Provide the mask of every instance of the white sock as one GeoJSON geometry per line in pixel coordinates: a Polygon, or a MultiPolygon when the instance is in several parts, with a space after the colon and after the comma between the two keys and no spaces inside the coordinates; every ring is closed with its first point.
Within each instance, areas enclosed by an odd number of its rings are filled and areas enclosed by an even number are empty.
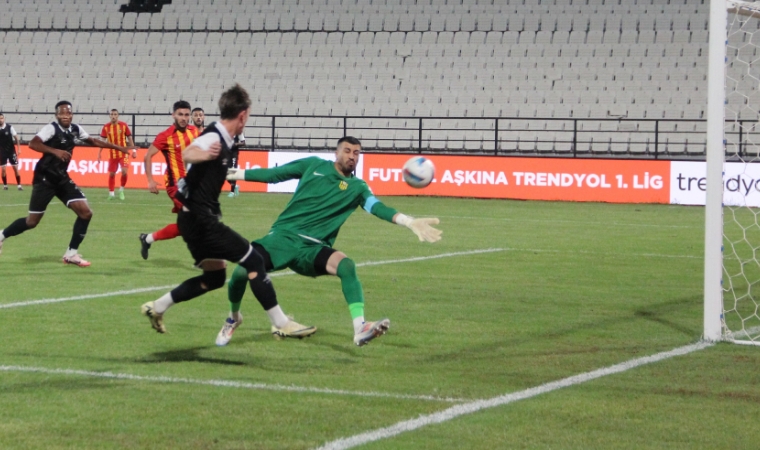
{"type": "Polygon", "coordinates": [[[64,257],[72,257],[76,255],[78,250],[79,249],[74,249],[68,248],[64,255],[64,257]]]}
{"type": "Polygon", "coordinates": [[[5,237],[5,235],[3,233],[4,230],[0,230],[0,242],[4,241],[5,237]]]}
{"type": "Polygon", "coordinates": [[[169,308],[175,304],[171,296],[171,292],[168,292],[154,302],[154,311],[160,314],[162,314],[169,308]]]}
{"type": "Polygon", "coordinates": [[[118,191],[123,192],[124,188],[123,186],[118,189],[120,190],[118,191]]]}
{"type": "Polygon", "coordinates": [[[115,195],[114,191],[109,191],[109,196],[115,196],[115,195]]]}
{"type": "Polygon", "coordinates": [[[364,318],[365,317],[361,316],[354,319],[353,320],[353,325],[355,334],[357,334],[361,331],[364,324],[364,318]]]}
{"type": "Polygon", "coordinates": [[[276,327],[280,328],[285,326],[289,321],[289,320],[282,310],[279,304],[269,310],[266,311],[269,317],[271,323],[276,327]]]}
{"type": "Polygon", "coordinates": [[[153,234],[151,233],[152,234],[148,234],[146,238],[146,242],[149,244],[151,244],[155,242],[154,237],[153,239],[153,234]]]}

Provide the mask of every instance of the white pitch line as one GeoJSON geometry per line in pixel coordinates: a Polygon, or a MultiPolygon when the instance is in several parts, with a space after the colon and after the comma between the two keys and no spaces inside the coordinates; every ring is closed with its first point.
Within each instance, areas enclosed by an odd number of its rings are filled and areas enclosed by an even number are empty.
{"type": "Polygon", "coordinates": [[[189,384],[259,390],[281,391],[365,397],[375,397],[408,400],[420,400],[456,403],[471,401],[470,399],[462,399],[424,395],[409,395],[367,391],[357,391],[339,390],[327,388],[306,387],[291,385],[253,383],[213,379],[209,380],[158,376],[144,376],[122,373],[88,371],[69,369],[52,369],[40,367],[5,365],[0,365],[0,372],[14,372],[37,373],[55,375],[66,375],[90,377],[135,381],[141,381],[162,383],[189,384]]]}
{"type": "MultiPolygon", "coordinates": [[[[165,290],[175,288],[176,284],[172,285],[157,286],[124,290],[95,294],[90,294],[59,298],[54,298],[17,302],[4,304],[0,304],[0,309],[46,304],[110,297],[165,290]]],[[[489,253],[504,251],[506,249],[494,248],[448,253],[421,257],[380,261],[370,261],[357,264],[357,267],[369,266],[422,261],[448,257],[461,256],[489,253]]],[[[286,271],[270,274],[270,277],[294,275],[293,271],[286,271]]]]}
{"type": "Polygon", "coordinates": [[[601,222],[597,221],[556,220],[530,219],[503,217],[505,218],[492,217],[458,216],[452,215],[436,215],[440,218],[447,218],[471,220],[485,220],[504,221],[526,223],[524,222],[539,223],[565,224],[578,225],[603,225],[607,226],[611,225],[620,226],[646,227],[659,228],[686,228],[684,229],[701,228],[700,226],[678,225],[644,224],[640,223],[601,222]]]}
{"type": "Polygon", "coordinates": [[[526,399],[567,387],[574,386],[606,376],[623,372],[640,366],[657,362],[674,357],[688,354],[715,345],[710,342],[700,342],[653,355],[635,359],[608,367],[577,375],[524,390],[489,399],[475,401],[451,407],[440,412],[421,416],[417,418],[400,422],[391,426],[328,442],[316,450],[341,450],[392,437],[408,431],[412,431],[430,425],[445,422],[460,416],[526,399]]]}

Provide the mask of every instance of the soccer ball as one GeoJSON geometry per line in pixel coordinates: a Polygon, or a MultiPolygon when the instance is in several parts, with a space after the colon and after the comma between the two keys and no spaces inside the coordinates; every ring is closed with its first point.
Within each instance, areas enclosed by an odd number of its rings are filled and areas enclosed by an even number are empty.
{"type": "Polygon", "coordinates": [[[435,170],[434,164],[429,159],[419,156],[410,159],[403,165],[403,178],[408,185],[414,188],[423,188],[429,185],[434,178],[435,170]]]}

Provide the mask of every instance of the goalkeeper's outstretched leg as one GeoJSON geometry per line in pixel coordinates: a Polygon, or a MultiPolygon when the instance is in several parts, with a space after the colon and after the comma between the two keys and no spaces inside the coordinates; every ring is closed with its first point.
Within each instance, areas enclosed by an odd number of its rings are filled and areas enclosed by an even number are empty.
{"type": "Polygon", "coordinates": [[[343,253],[339,251],[335,251],[328,259],[326,265],[326,273],[337,276],[341,281],[342,290],[352,318],[354,331],[354,342],[357,346],[361,346],[365,345],[375,338],[380,336],[388,330],[390,323],[389,319],[385,318],[376,322],[369,322],[365,323],[364,312],[364,298],[363,289],[360,281],[357,276],[355,263],[343,253]]]}

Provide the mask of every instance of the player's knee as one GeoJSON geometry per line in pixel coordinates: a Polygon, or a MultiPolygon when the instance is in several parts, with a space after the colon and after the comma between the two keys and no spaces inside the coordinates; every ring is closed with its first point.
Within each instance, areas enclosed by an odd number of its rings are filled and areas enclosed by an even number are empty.
{"type": "Polygon", "coordinates": [[[93,213],[91,209],[87,208],[87,209],[78,213],[78,217],[82,219],[83,220],[88,220],[88,221],[92,219],[93,213]]]}
{"type": "Polygon", "coordinates": [[[260,254],[255,251],[251,251],[248,256],[245,260],[239,262],[239,266],[244,268],[248,274],[248,278],[251,279],[255,278],[259,273],[265,273],[266,271],[264,260],[260,254]]]}
{"type": "Polygon", "coordinates": [[[350,278],[356,277],[356,266],[353,260],[347,257],[339,261],[338,267],[336,273],[339,278],[349,277],[350,278]]]}
{"type": "Polygon", "coordinates": [[[202,283],[203,287],[207,290],[213,290],[218,289],[224,286],[226,279],[226,270],[224,269],[214,271],[204,272],[202,279],[202,283]]]}
{"type": "Polygon", "coordinates": [[[40,218],[36,218],[28,217],[26,220],[26,227],[27,225],[28,229],[32,229],[36,227],[39,224],[40,218]]]}

